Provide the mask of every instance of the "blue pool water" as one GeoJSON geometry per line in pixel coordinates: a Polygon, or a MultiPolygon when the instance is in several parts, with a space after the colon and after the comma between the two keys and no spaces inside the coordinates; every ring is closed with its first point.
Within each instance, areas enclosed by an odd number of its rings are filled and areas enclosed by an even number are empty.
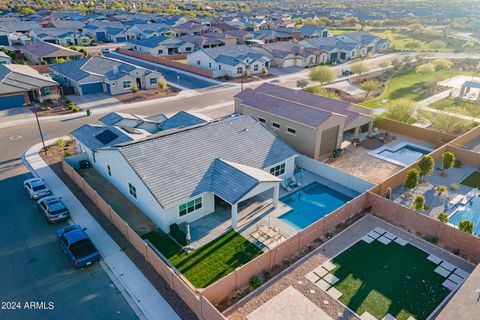
{"type": "Polygon", "coordinates": [[[475,235],[480,236],[480,197],[477,196],[470,200],[465,209],[461,211],[458,211],[452,215],[449,219],[449,223],[454,224],[452,225],[458,226],[461,221],[466,220],[472,221],[474,224],[474,231],[475,235]]]}
{"type": "Polygon", "coordinates": [[[430,150],[421,148],[411,145],[405,145],[395,150],[385,149],[379,152],[378,155],[385,157],[405,165],[409,165],[413,163],[419,159],[426,154],[430,153],[430,150]]]}
{"type": "Polygon", "coordinates": [[[280,200],[294,209],[279,217],[279,218],[297,229],[303,229],[340,207],[353,198],[339,192],[319,183],[315,182],[295,192],[294,192],[280,200]]]}

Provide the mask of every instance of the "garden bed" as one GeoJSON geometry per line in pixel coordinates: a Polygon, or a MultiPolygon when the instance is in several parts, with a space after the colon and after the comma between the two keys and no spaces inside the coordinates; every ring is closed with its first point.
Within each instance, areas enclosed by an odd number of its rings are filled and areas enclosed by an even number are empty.
{"type": "MultiPolygon", "coordinates": [[[[71,101],[65,97],[61,97],[57,100],[47,100],[43,102],[39,103],[40,107],[36,109],[37,113],[39,117],[47,116],[62,115],[80,111],[80,109],[75,109],[69,108],[71,101]]],[[[34,110],[33,107],[29,107],[33,114],[34,110]]]]}
{"type": "Polygon", "coordinates": [[[118,95],[114,97],[123,103],[131,103],[150,100],[155,99],[172,96],[176,96],[180,91],[180,89],[170,86],[169,85],[167,89],[163,89],[157,88],[145,90],[139,90],[138,92],[118,95]]]}

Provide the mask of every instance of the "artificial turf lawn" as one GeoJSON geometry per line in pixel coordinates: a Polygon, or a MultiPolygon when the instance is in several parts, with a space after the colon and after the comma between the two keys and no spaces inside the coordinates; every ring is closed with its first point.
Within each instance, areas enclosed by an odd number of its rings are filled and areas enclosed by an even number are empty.
{"type": "Polygon", "coordinates": [[[196,288],[204,288],[230,273],[240,266],[248,262],[262,253],[262,251],[238,233],[234,231],[229,232],[188,254],[183,251],[176,242],[171,239],[168,235],[159,230],[145,235],[144,238],[150,241],[196,288]]]}
{"type": "Polygon", "coordinates": [[[417,320],[426,319],[445,298],[449,294],[449,290],[441,284],[446,279],[433,271],[438,266],[427,259],[427,253],[409,244],[402,246],[394,242],[385,245],[376,240],[369,244],[361,240],[331,260],[337,267],[331,272],[341,280],[333,286],[343,294],[338,300],[360,315],[367,311],[378,319],[383,319],[388,312],[399,320],[405,320],[410,316],[414,316],[417,320]]]}
{"type": "Polygon", "coordinates": [[[461,180],[461,184],[472,188],[480,188],[480,171],[476,171],[467,176],[462,182],[461,180]]]}

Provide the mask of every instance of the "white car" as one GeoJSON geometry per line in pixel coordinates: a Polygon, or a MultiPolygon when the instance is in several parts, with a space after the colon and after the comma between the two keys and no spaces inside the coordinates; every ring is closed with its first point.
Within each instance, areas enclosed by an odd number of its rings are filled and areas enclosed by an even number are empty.
{"type": "Polygon", "coordinates": [[[103,54],[107,54],[110,53],[110,49],[108,48],[102,48],[101,51],[103,54]]]}
{"type": "Polygon", "coordinates": [[[31,199],[40,199],[47,196],[51,195],[51,191],[50,190],[46,184],[42,179],[34,178],[24,181],[24,188],[31,199]]]}

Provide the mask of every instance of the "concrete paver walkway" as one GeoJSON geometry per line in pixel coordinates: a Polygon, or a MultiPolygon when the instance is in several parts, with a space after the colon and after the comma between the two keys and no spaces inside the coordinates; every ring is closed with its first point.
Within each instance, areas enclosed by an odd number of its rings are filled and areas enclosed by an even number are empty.
{"type": "MultiPolygon", "coordinates": [[[[23,160],[27,167],[31,170],[33,174],[45,180],[55,195],[61,197],[66,206],[71,210],[71,217],[74,222],[86,228],[89,236],[101,254],[104,262],[110,269],[108,273],[115,275],[114,282],[120,283],[123,288],[118,289],[131,298],[130,299],[141,312],[140,317],[147,319],[162,319],[169,320],[181,319],[178,315],[158,292],[155,288],[115,242],[103,229],[68,188],[43,160],[40,156],[41,144],[36,144],[24,153],[23,160]]],[[[58,139],[53,139],[46,142],[47,145],[53,143],[58,139]]]]}

